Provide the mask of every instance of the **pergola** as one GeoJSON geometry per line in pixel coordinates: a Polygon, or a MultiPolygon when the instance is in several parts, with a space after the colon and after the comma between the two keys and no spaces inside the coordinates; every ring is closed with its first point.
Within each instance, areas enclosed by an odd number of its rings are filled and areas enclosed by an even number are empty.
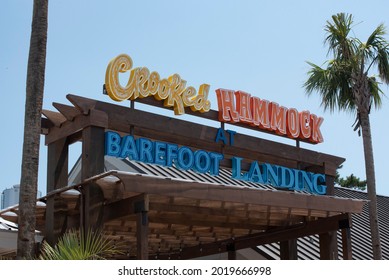
{"type": "MultiPolygon", "coordinates": [[[[366,201],[333,197],[334,178],[338,167],[345,159],[329,155],[242,134],[236,134],[233,147],[215,142],[216,128],[135,109],[132,101],[129,108],[73,95],[67,95],[72,105],[53,103],[58,112],[43,110],[42,129],[48,148],[47,195],[43,199],[46,203],[46,212],[38,217],[38,227],[50,243],[54,243],[67,228],[99,228],[108,238],[126,243],[127,259],[189,259],[228,251],[229,258],[234,259],[236,250],[280,241],[282,259],[296,259],[296,238],[317,234],[320,238],[320,253],[322,259],[337,259],[336,231],[342,230],[343,259],[351,259],[352,254],[350,234],[351,213],[360,213],[366,201]],[[107,130],[187,146],[196,149],[219,152],[225,156],[221,163],[222,168],[231,168],[231,156],[237,156],[252,161],[264,162],[326,174],[327,195],[321,196],[275,189],[259,185],[250,187],[165,177],[119,171],[104,172],[104,134],[107,130]],[[81,183],[68,187],[68,161],[69,145],[78,141],[82,141],[81,172],[81,183]],[[80,195],[76,195],[70,190],[78,190],[80,195]]],[[[217,111],[201,114],[201,117],[217,121],[217,111]]],[[[142,99],[141,101],[157,105],[157,101],[142,99]]],[[[249,162],[241,168],[248,168],[249,162]]]]}

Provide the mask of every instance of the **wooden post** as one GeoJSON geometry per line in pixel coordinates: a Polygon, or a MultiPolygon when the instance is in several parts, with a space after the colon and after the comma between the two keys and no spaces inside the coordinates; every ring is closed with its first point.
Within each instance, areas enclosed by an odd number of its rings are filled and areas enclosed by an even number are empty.
{"type": "Polygon", "coordinates": [[[280,243],[280,259],[283,260],[296,260],[298,259],[297,248],[297,239],[290,239],[292,240],[282,241],[280,243]]]}
{"type": "MultiPolygon", "coordinates": [[[[93,176],[104,172],[104,135],[105,129],[101,127],[89,126],[82,131],[82,152],[81,175],[81,179],[84,180],[93,176]]],[[[84,187],[83,195],[83,207],[81,210],[81,218],[82,224],[81,226],[85,232],[92,228],[96,229],[102,227],[102,209],[104,198],[102,191],[98,185],[92,183],[84,187]]]]}
{"type": "Polygon", "coordinates": [[[335,192],[334,188],[335,182],[335,178],[332,176],[330,176],[326,174],[325,177],[326,182],[327,190],[326,194],[329,195],[333,196],[335,192]]]}
{"type": "MultiPolygon", "coordinates": [[[[322,234],[319,235],[320,245],[320,258],[326,260],[337,260],[338,258],[337,232],[338,231],[334,231],[322,234]]],[[[329,172],[328,167],[329,166],[325,166],[325,173],[326,173],[325,177],[327,189],[327,193],[325,194],[333,196],[335,193],[335,177],[327,174],[329,172]]]]}
{"type": "MultiPolygon", "coordinates": [[[[67,186],[68,182],[68,142],[66,137],[48,144],[48,154],[47,177],[47,194],[59,188],[67,186]]],[[[53,245],[57,242],[58,238],[66,228],[67,205],[56,196],[50,196],[46,202],[46,209],[45,238],[50,245],[53,245]]]]}
{"type": "Polygon", "coordinates": [[[236,260],[237,254],[236,256],[236,251],[235,244],[233,243],[231,243],[227,245],[228,259],[229,260],[236,260]]]}
{"type": "Polygon", "coordinates": [[[350,228],[342,228],[341,232],[342,234],[342,245],[343,259],[346,260],[352,260],[352,251],[351,236],[351,232],[350,228]]]}
{"type": "Polygon", "coordinates": [[[137,259],[142,260],[149,260],[148,243],[148,218],[149,200],[147,195],[145,195],[143,200],[135,202],[136,224],[137,235],[137,259]]]}
{"type": "Polygon", "coordinates": [[[323,260],[337,260],[338,258],[338,252],[336,234],[336,230],[335,232],[331,232],[320,234],[319,233],[320,253],[320,259],[323,260]]]}

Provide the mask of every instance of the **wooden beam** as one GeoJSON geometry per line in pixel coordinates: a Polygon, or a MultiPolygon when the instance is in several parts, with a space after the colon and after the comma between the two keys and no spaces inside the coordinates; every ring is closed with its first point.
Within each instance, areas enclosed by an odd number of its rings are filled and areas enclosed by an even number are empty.
{"type": "Polygon", "coordinates": [[[87,98],[78,96],[76,95],[68,94],[66,97],[82,114],[87,115],[88,115],[90,110],[93,109],[96,103],[96,101],[92,99],[87,98]]]}
{"type": "Polygon", "coordinates": [[[79,132],[85,128],[89,126],[103,127],[104,128],[108,126],[108,119],[107,115],[103,112],[94,110],[90,110],[88,116],[82,115],[78,115],[71,121],[67,121],[61,124],[61,127],[53,127],[49,129],[49,133],[47,134],[45,139],[46,145],[50,143],[54,142],[65,137],[69,137],[79,132]]]}
{"type": "Polygon", "coordinates": [[[352,249],[351,236],[351,232],[350,228],[344,228],[341,230],[342,238],[342,247],[343,259],[346,260],[352,260],[352,249]]]}
{"type": "Polygon", "coordinates": [[[62,123],[64,123],[66,120],[66,118],[61,114],[57,112],[55,112],[48,110],[42,109],[42,114],[46,116],[56,127],[60,127],[62,123]]]}
{"type": "Polygon", "coordinates": [[[337,241],[336,236],[337,238],[337,232],[335,231],[331,231],[319,234],[320,259],[323,260],[334,260],[338,259],[338,250],[337,241]]]}
{"type": "Polygon", "coordinates": [[[124,199],[104,205],[104,211],[103,222],[106,223],[113,220],[123,218],[129,215],[132,215],[136,213],[135,210],[135,205],[140,202],[144,202],[144,196],[145,195],[142,194],[135,196],[124,199]]]}
{"type": "Polygon", "coordinates": [[[137,260],[145,260],[149,259],[149,247],[148,240],[149,228],[148,211],[149,207],[148,196],[144,195],[143,200],[135,202],[136,222],[136,226],[137,230],[136,234],[137,240],[137,260]]]}
{"type": "Polygon", "coordinates": [[[228,257],[228,260],[236,260],[237,258],[236,250],[235,248],[235,244],[233,243],[229,244],[227,246],[228,257]]]}
{"type": "Polygon", "coordinates": [[[225,153],[237,156],[244,151],[251,151],[245,155],[250,159],[254,159],[270,157],[276,155],[284,160],[299,161],[308,163],[314,165],[323,166],[325,162],[332,162],[334,166],[328,166],[327,171],[331,175],[335,176],[336,172],[336,167],[342,163],[345,159],[300,148],[267,140],[242,134],[235,135],[234,146],[224,146],[220,143],[215,143],[216,128],[167,117],[112,104],[72,95],[68,95],[68,99],[78,108],[86,113],[92,109],[105,112],[108,116],[109,124],[107,128],[115,131],[128,132],[133,127],[135,127],[134,133],[143,136],[164,141],[215,151],[225,148],[225,153]],[[148,136],[144,135],[147,131],[148,136]]]}
{"type": "Polygon", "coordinates": [[[170,178],[162,178],[123,172],[118,172],[114,174],[123,182],[125,190],[131,192],[158,194],[166,196],[179,197],[183,197],[195,199],[208,200],[211,198],[219,201],[245,203],[257,205],[264,205],[280,207],[317,210],[318,211],[326,211],[346,213],[361,213],[364,205],[366,201],[339,198],[324,196],[313,195],[283,191],[275,191],[255,189],[196,182],[192,181],[186,181],[170,178]]]}
{"type": "Polygon", "coordinates": [[[297,248],[297,239],[289,239],[291,240],[281,241],[280,244],[280,259],[283,260],[296,260],[298,259],[297,248]]]}
{"type": "Polygon", "coordinates": [[[225,240],[186,248],[182,248],[180,252],[172,252],[168,254],[159,254],[156,256],[151,256],[150,259],[157,258],[163,259],[168,257],[172,259],[188,259],[215,254],[222,252],[227,252],[227,246],[233,242],[236,250],[254,247],[265,244],[269,244],[275,242],[285,241],[311,235],[326,233],[340,229],[341,226],[347,224],[344,222],[350,218],[347,214],[343,214],[332,217],[325,218],[310,222],[300,224],[279,229],[272,230],[262,233],[248,235],[225,240]]]}
{"type": "MultiPolygon", "coordinates": [[[[86,179],[104,172],[104,128],[92,126],[84,127],[82,134],[82,147],[81,178],[83,182],[86,179]]],[[[83,211],[81,211],[81,219],[83,223],[82,226],[85,232],[86,232],[92,228],[100,228],[102,225],[102,210],[104,200],[104,196],[100,186],[94,183],[90,183],[83,191],[83,211]]]]}
{"type": "MultiPolygon", "coordinates": [[[[47,194],[53,191],[68,185],[68,158],[69,150],[67,138],[64,138],[48,145],[47,177],[47,194]]],[[[54,245],[57,241],[59,236],[62,234],[66,227],[67,213],[67,204],[57,196],[47,197],[46,205],[45,228],[45,237],[49,244],[54,245]]]]}
{"type": "Polygon", "coordinates": [[[73,121],[76,116],[81,114],[81,112],[74,107],[63,104],[58,103],[54,102],[53,105],[68,121],[73,121]]]}

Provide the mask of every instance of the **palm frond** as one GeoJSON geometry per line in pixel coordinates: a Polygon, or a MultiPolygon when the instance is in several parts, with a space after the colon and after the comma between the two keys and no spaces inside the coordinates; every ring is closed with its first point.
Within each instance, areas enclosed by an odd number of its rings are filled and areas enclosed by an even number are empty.
{"type": "Polygon", "coordinates": [[[384,92],[380,89],[378,81],[374,78],[376,77],[369,77],[368,79],[368,83],[370,91],[371,97],[370,103],[370,107],[374,105],[375,109],[377,109],[381,108],[382,102],[382,96],[384,96],[384,92]]]}
{"type": "Polygon", "coordinates": [[[306,92],[309,96],[314,92],[318,92],[321,98],[321,105],[324,109],[332,112],[338,109],[339,110],[353,111],[355,109],[355,105],[353,99],[351,87],[349,82],[350,78],[349,69],[350,65],[344,62],[334,60],[328,62],[327,67],[325,69],[310,62],[307,62],[311,67],[308,73],[308,78],[304,85],[306,92]]]}
{"type": "Polygon", "coordinates": [[[349,33],[351,30],[353,22],[353,18],[351,14],[339,13],[332,16],[332,22],[328,21],[326,25],[325,30],[327,33],[324,43],[329,45],[328,54],[332,51],[335,58],[342,59],[348,59],[354,55],[355,49],[355,43],[352,38],[349,38],[349,33]]]}
{"type": "Polygon", "coordinates": [[[98,231],[93,233],[92,229],[85,233],[81,231],[70,230],[61,237],[56,245],[52,246],[46,242],[43,243],[40,258],[42,260],[92,260],[105,259],[111,256],[122,253],[120,245],[114,243],[105,237],[103,233],[98,231]]]}
{"type": "Polygon", "coordinates": [[[320,67],[315,64],[308,62],[311,68],[308,72],[308,78],[304,85],[306,92],[309,96],[315,91],[321,96],[321,105],[324,109],[333,112],[335,109],[357,113],[358,109],[357,106],[363,104],[377,108],[381,107],[383,93],[379,87],[379,84],[374,77],[369,77],[368,73],[372,66],[377,66],[378,73],[380,78],[384,83],[389,84],[389,42],[383,37],[386,33],[384,25],[382,23],[374,30],[365,43],[358,39],[349,36],[353,25],[353,17],[349,14],[340,13],[332,16],[331,21],[327,21],[326,28],[327,36],[324,41],[328,46],[328,53],[332,52],[334,56],[332,60],[328,61],[325,68],[320,67]],[[360,96],[360,92],[367,90],[363,87],[368,83],[368,87],[369,91],[360,96]],[[358,105],[356,103],[358,99],[358,105]]]}

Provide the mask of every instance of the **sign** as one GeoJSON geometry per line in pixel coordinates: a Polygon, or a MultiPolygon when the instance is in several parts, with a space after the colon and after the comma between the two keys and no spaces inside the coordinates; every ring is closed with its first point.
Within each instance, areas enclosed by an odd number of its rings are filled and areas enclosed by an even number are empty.
{"type": "Polygon", "coordinates": [[[224,158],[222,154],[213,152],[209,152],[202,150],[193,151],[188,147],[184,146],[180,147],[177,145],[158,141],[154,141],[144,138],[139,138],[135,140],[133,136],[129,135],[122,137],[116,132],[107,131],[105,135],[105,154],[111,156],[133,160],[165,166],[171,167],[173,165],[182,170],[192,170],[201,173],[208,173],[212,175],[219,175],[219,167],[220,161],[224,158]]]}
{"type": "Polygon", "coordinates": [[[127,54],[121,54],[110,61],[106,70],[105,85],[108,94],[114,101],[121,101],[129,99],[134,100],[138,98],[143,98],[151,96],[158,100],[164,100],[164,107],[174,107],[174,111],[176,115],[181,115],[185,113],[184,107],[190,107],[192,111],[207,112],[210,110],[211,104],[208,98],[210,85],[206,84],[200,85],[198,92],[191,86],[186,87],[186,81],[182,79],[178,74],[173,74],[166,79],[161,79],[159,74],[154,71],[150,73],[149,69],[145,67],[138,67],[132,69],[133,65],[132,59],[127,54]],[[119,74],[130,71],[130,76],[126,86],[121,85],[119,79],[119,74]]]}
{"type": "MultiPolygon", "coordinates": [[[[188,147],[158,141],[154,141],[144,138],[135,139],[132,135],[127,135],[122,137],[116,132],[109,131],[105,133],[105,155],[123,158],[169,167],[173,166],[182,170],[192,170],[199,173],[207,173],[211,175],[219,175],[220,161],[224,158],[223,154],[201,150],[194,151],[188,147]]],[[[245,172],[241,171],[241,163],[243,159],[238,157],[232,157],[232,178],[234,179],[255,182],[253,183],[269,184],[277,188],[299,191],[306,191],[315,194],[326,194],[325,175],[308,172],[301,170],[293,169],[266,163],[260,164],[256,161],[251,162],[249,171],[245,172]]],[[[229,134],[233,136],[235,132],[229,134]]]]}
{"type": "MultiPolygon", "coordinates": [[[[181,115],[185,113],[185,107],[189,107],[192,111],[203,113],[210,111],[211,104],[208,99],[210,86],[207,84],[201,84],[198,91],[194,87],[185,85],[188,83],[177,74],[173,74],[167,78],[161,78],[158,72],[152,71],[145,67],[141,67],[133,68],[133,62],[129,55],[121,54],[110,61],[107,67],[105,79],[105,87],[110,98],[116,101],[131,100],[153,96],[157,100],[164,101],[164,107],[173,107],[175,115],[181,115]],[[126,86],[122,86],[119,80],[119,75],[130,70],[130,75],[126,86]]],[[[324,140],[320,129],[324,119],[313,114],[306,110],[300,112],[293,108],[287,108],[276,103],[261,99],[243,91],[237,91],[226,89],[217,89],[216,92],[219,112],[218,117],[219,121],[230,123],[241,123],[256,129],[298,140],[301,140],[315,144],[324,142],[324,140]]]]}
{"type": "Polygon", "coordinates": [[[237,123],[242,123],[262,130],[280,135],[286,136],[293,139],[300,139],[307,140],[312,143],[319,143],[323,142],[323,137],[320,130],[321,125],[325,119],[312,114],[308,111],[299,112],[293,108],[286,108],[274,102],[272,102],[252,96],[248,93],[241,91],[237,91],[226,89],[216,89],[218,103],[219,113],[218,117],[220,122],[237,123]]]}

